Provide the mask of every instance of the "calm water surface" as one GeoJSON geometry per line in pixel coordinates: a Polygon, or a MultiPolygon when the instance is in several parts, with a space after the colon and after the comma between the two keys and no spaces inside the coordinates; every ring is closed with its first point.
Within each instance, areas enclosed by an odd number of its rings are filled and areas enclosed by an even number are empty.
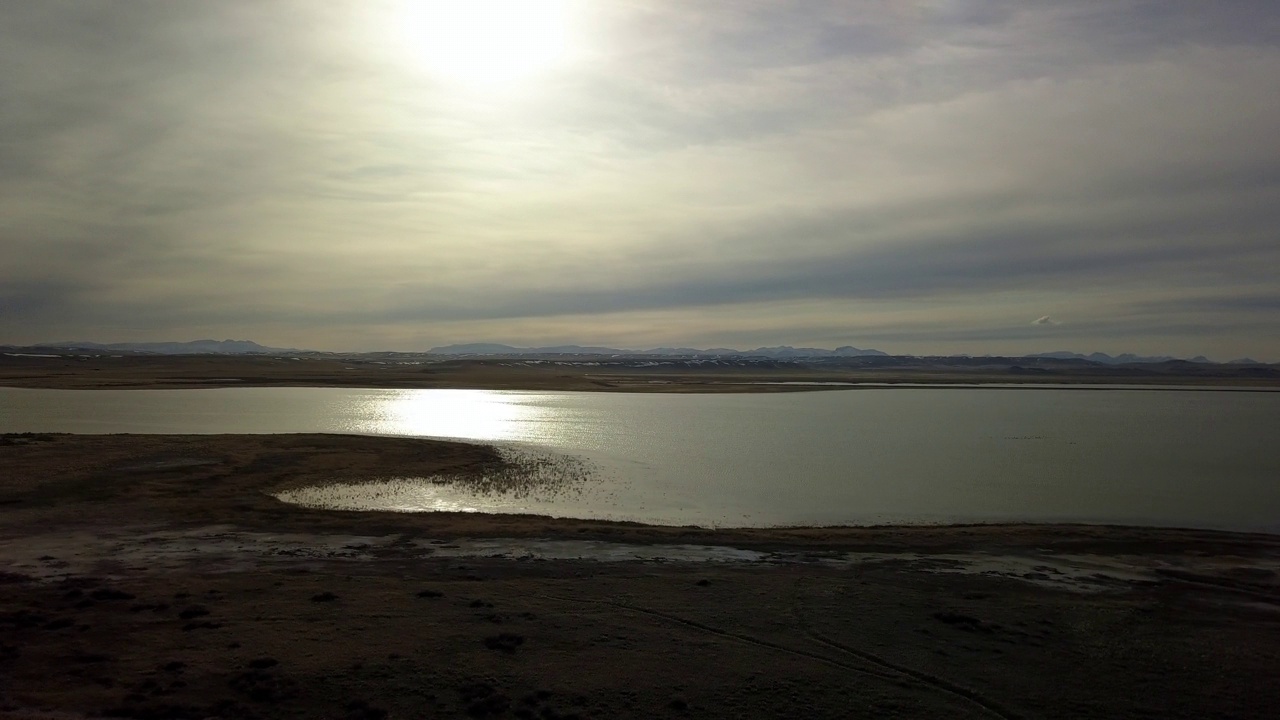
{"type": "Polygon", "coordinates": [[[186,390],[59,391],[0,388],[0,431],[187,433],[338,432],[489,440],[553,473],[566,455],[575,477],[590,476],[566,487],[551,484],[515,495],[476,493],[463,487],[411,481],[390,482],[353,492],[330,488],[328,497],[356,505],[408,510],[453,509],[627,519],[668,524],[721,525],[863,524],[892,522],[1071,521],[1280,531],[1280,393],[1127,390],[874,388],[794,394],[689,395],[306,388],[253,388],[186,390]]]}

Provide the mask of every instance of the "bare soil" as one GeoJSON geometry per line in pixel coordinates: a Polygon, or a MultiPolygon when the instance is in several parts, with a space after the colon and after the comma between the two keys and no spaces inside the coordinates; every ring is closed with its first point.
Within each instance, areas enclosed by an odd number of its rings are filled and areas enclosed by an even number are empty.
{"type": "Polygon", "coordinates": [[[323,435],[230,436],[8,435],[0,441],[0,716],[14,718],[128,717],[133,718],[511,718],[720,717],[1271,718],[1280,696],[1280,537],[1186,530],[1073,526],[1004,526],[710,530],[516,516],[323,512],[284,505],[268,493],[324,479],[481,472],[503,461],[490,447],[427,440],[323,435]],[[581,558],[565,559],[565,548],[583,548],[581,558]]]}

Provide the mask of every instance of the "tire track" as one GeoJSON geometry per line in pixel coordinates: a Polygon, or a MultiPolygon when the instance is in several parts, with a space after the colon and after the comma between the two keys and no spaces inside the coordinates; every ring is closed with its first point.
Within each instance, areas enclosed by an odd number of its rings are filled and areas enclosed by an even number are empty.
{"type": "Polygon", "coordinates": [[[543,594],[536,597],[557,601],[601,605],[617,608],[655,617],[696,629],[703,632],[735,640],[760,647],[802,657],[846,670],[889,681],[900,681],[904,679],[902,675],[853,665],[821,654],[792,648],[748,635],[724,630],[678,616],[650,609],[614,601],[596,600],[549,595],[543,594]]]}
{"type": "Polygon", "coordinates": [[[984,710],[1005,720],[1020,720],[1021,716],[1005,708],[998,703],[973,690],[922,671],[894,663],[872,653],[848,646],[818,632],[805,622],[801,609],[800,592],[800,584],[798,580],[793,598],[792,613],[798,627],[814,641],[872,664],[913,679],[941,691],[958,697],[978,706],[984,710]]]}

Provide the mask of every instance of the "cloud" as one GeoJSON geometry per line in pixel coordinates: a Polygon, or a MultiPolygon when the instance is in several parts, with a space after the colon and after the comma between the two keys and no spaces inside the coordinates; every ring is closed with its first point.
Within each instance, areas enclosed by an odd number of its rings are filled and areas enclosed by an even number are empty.
{"type": "Polygon", "coordinates": [[[0,120],[1,341],[252,337],[268,344],[337,348],[416,348],[476,338],[636,344],[852,344],[878,337],[903,352],[1030,350],[1048,334],[1084,351],[1280,356],[1274,290],[1280,198],[1280,151],[1269,140],[1280,127],[1280,107],[1269,87],[1280,72],[1280,10],[1271,2],[1242,2],[1227,14],[1190,0],[1159,3],[951,3],[783,4],[764,2],[582,4],[593,60],[508,97],[459,94],[434,83],[387,39],[397,34],[394,2],[137,3],[122,10],[95,2],[48,2],[0,6],[0,120]],[[1027,327],[1024,307],[1054,307],[1070,324],[1044,317],[1027,327]]]}

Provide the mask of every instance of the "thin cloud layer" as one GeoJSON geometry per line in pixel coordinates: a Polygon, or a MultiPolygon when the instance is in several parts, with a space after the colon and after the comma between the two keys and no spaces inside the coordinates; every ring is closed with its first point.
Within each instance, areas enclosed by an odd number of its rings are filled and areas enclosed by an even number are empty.
{"type": "Polygon", "coordinates": [[[414,349],[472,340],[623,345],[875,345],[892,352],[1033,352],[1058,349],[1280,359],[1280,241],[1280,95],[1280,10],[1269,2],[1203,3],[736,2],[573,5],[577,60],[500,93],[475,91],[436,78],[413,60],[402,2],[40,2],[0,6],[0,342],[251,337],[264,343],[335,349],[414,349]],[[1026,308],[1054,309],[1050,316],[1028,324],[1026,308]]]}

